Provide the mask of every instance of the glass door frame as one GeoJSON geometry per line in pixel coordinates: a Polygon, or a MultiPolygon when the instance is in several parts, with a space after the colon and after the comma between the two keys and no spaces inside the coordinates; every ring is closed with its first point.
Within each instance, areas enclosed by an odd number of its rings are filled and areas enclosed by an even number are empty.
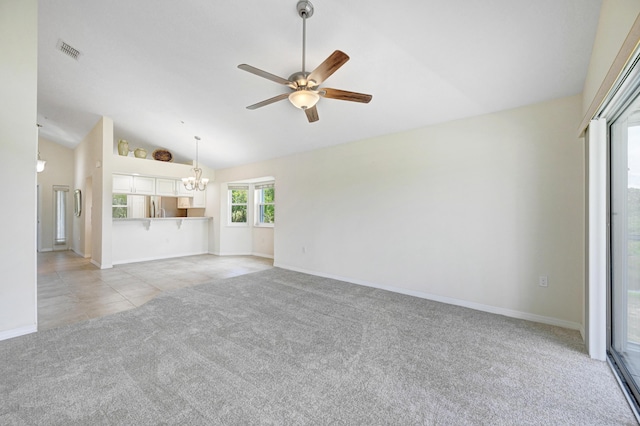
{"type": "MultiPolygon", "coordinates": [[[[627,101],[620,105],[615,114],[612,114],[607,124],[607,262],[607,358],[627,394],[627,398],[634,408],[636,412],[640,411],[640,382],[634,380],[627,361],[619,351],[615,349],[615,343],[619,342],[622,346],[621,350],[626,353],[628,346],[628,285],[626,276],[628,272],[628,264],[626,256],[628,257],[628,225],[625,225],[625,232],[624,236],[614,228],[614,216],[619,216],[615,219],[628,224],[628,201],[624,201],[623,206],[614,209],[615,178],[616,174],[624,176],[625,188],[625,198],[628,190],[628,172],[625,167],[623,174],[618,171],[621,164],[628,164],[629,151],[628,136],[628,125],[624,128],[627,133],[615,132],[614,125],[626,114],[628,109],[640,98],[640,84],[634,91],[628,94],[627,101]],[[624,271],[624,289],[616,291],[615,284],[616,270],[624,271]],[[624,137],[624,152],[614,152],[615,143],[620,137],[624,137]],[[617,244],[626,247],[619,256],[614,248],[617,244]],[[614,162],[623,160],[616,169],[614,162]],[[618,244],[617,239],[623,241],[618,244]],[[623,319],[616,322],[616,318],[623,319]],[[615,325],[622,324],[621,328],[615,325]]],[[[636,344],[636,352],[640,353],[640,346],[636,344]]],[[[640,126],[640,121],[635,122],[640,126]]]]}
{"type": "MultiPolygon", "coordinates": [[[[640,422],[640,381],[636,384],[624,360],[613,346],[614,333],[618,333],[618,340],[624,336],[625,330],[615,330],[614,317],[617,313],[613,310],[614,298],[616,294],[613,290],[614,268],[616,264],[614,260],[612,220],[613,194],[612,180],[613,170],[612,139],[613,135],[612,128],[616,121],[626,113],[628,108],[640,97],[640,46],[636,48],[630,59],[606,97],[594,119],[604,120],[606,128],[606,141],[599,141],[606,144],[606,194],[603,194],[606,200],[606,334],[606,358],[627,398],[636,417],[640,422]]],[[[628,163],[628,140],[627,142],[626,158],[628,163]]],[[[590,140],[587,145],[592,149],[590,140]]]]}

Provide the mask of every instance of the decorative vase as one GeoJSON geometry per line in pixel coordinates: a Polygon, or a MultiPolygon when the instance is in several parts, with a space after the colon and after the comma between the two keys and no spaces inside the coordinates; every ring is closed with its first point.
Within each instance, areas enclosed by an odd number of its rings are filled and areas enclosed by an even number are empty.
{"type": "Polygon", "coordinates": [[[138,158],[146,158],[147,154],[147,151],[143,148],[136,148],[134,152],[135,157],[138,158]]]}
{"type": "Polygon", "coordinates": [[[128,155],[130,151],[129,149],[129,145],[127,141],[123,139],[121,139],[118,144],[118,151],[119,155],[123,156],[127,156],[128,155]]]}

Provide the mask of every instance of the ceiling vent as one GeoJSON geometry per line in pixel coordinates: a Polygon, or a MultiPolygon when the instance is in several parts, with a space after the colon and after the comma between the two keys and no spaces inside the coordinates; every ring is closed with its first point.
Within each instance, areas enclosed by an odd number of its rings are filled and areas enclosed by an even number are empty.
{"type": "Polygon", "coordinates": [[[78,60],[78,59],[80,55],[80,51],[71,46],[65,42],[61,40],[58,40],[57,47],[58,50],[70,57],[76,60],[78,60]]]}

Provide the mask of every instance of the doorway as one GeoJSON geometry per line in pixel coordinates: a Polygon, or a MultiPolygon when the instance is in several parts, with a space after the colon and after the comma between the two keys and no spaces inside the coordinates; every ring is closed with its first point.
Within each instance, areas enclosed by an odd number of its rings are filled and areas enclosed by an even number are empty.
{"type": "Polygon", "coordinates": [[[53,198],[54,206],[53,210],[54,216],[53,239],[53,251],[68,250],[69,246],[68,241],[70,219],[69,210],[69,186],[63,185],[53,185],[53,198]]]}

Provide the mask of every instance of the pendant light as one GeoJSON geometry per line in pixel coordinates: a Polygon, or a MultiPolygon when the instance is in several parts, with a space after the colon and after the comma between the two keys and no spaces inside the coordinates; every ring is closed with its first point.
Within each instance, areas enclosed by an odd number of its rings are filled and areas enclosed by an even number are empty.
{"type": "Polygon", "coordinates": [[[193,168],[194,176],[187,177],[181,179],[186,189],[190,191],[196,190],[197,191],[205,191],[209,178],[202,178],[202,169],[199,168],[198,161],[198,142],[202,139],[195,135],[196,145],[196,152],[195,167],[193,168]]]}

